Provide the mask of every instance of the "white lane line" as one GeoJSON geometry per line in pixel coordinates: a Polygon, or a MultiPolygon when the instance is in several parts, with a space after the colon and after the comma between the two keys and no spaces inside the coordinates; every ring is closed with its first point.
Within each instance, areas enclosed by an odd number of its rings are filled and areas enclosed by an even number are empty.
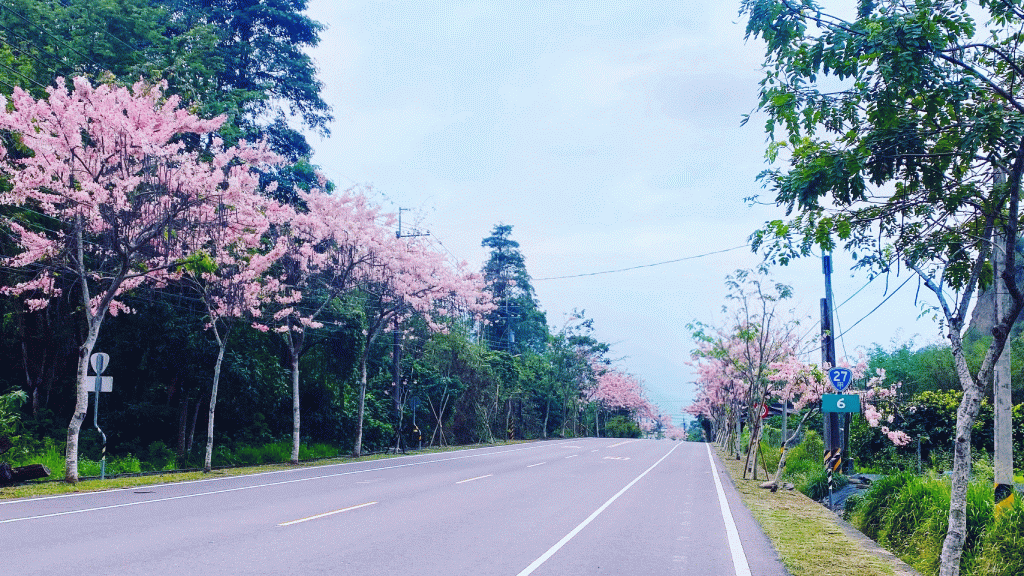
{"type": "Polygon", "coordinates": [[[527,576],[531,574],[542,565],[561,548],[573,538],[624,493],[663,461],[682,444],[677,442],[672,449],[650,467],[629,483],[602,505],[558,542],[528,566],[520,572],[517,576],[527,576]]]}
{"type": "Polygon", "coordinates": [[[597,452],[600,450],[595,449],[590,451],[593,453],[593,452],[597,452]]]}
{"type": "Polygon", "coordinates": [[[279,524],[277,525],[283,527],[301,523],[349,511],[377,504],[378,502],[374,501],[337,510],[316,515],[279,524]]]}
{"type": "Polygon", "coordinates": [[[632,443],[637,441],[635,440],[629,440],[621,442],[608,446],[606,447],[608,448],[613,448],[627,444],[632,443]]]}
{"type": "Polygon", "coordinates": [[[565,457],[566,459],[578,457],[578,455],[570,455],[565,457]]]}
{"type": "Polygon", "coordinates": [[[727,537],[736,576],[751,576],[751,574],[733,517],[711,452],[710,444],[706,444],[708,457],[711,465],[712,474],[717,491],[719,503],[725,523],[727,537]]]}
{"type": "MultiPolygon", "coordinates": [[[[87,508],[23,517],[13,518],[0,520],[0,524],[12,523],[22,521],[42,519],[98,511],[136,506],[161,502],[178,500],[202,496],[234,492],[296,483],[384,470],[396,469],[464,459],[525,450],[531,448],[522,448],[502,451],[459,456],[422,462],[415,462],[351,471],[252,485],[174,496],[87,508]]],[[[19,502],[35,502],[34,498],[19,502]]],[[[247,478],[247,476],[235,476],[234,478],[247,478]]]]}
{"type": "Polygon", "coordinates": [[[481,476],[480,476],[459,481],[456,482],[456,484],[460,484],[469,482],[489,477],[493,476],[493,474],[489,474],[481,476]]]}
{"type": "Polygon", "coordinates": [[[526,468],[530,468],[542,465],[547,463],[545,462],[540,462],[542,463],[538,463],[526,466],[526,468]]]}
{"type": "MultiPolygon", "coordinates": [[[[366,459],[353,462],[346,462],[313,467],[308,466],[243,475],[233,475],[143,486],[147,489],[178,486],[201,483],[209,483],[242,478],[256,478],[264,476],[308,471],[315,468],[322,470],[332,469],[338,467],[345,467],[367,463],[366,459]]],[[[109,490],[101,490],[36,497],[0,500],[0,506],[29,502],[101,495],[107,496],[119,492],[129,492],[139,490],[139,485],[124,488],[109,490]]],[[[549,443],[536,443],[524,448],[514,448],[506,450],[498,450],[486,453],[434,460],[413,464],[415,465],[481,456],[500,454],[507,452],[514,452],[542,447],[550,445],[559,446],[570,441],[562,440],[549,443]]],[[[390,459],[389,461],[410,459],[436,455],[433,453],[398,456],[390,459]]],[[[474,452],[491,449],[487,447],[459,450],[460,453],[474,452]]],[[[379,470],[384,468],[376,468],[365,471],[379,470]]]]}

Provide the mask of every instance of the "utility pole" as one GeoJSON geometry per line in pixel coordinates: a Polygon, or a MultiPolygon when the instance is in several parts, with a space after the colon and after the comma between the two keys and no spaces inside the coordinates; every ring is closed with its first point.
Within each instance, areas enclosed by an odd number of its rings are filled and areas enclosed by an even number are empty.
{"type": "MultiPolygon", "coordinates": [[[[402,389],[400,364],[401,360],[401,336],[399,320],[397,313],[394,319],[392,371],[394,394],[394,403],[396,426],[395,454],[400,450],[405,451],[405,444],[402,436],[401,429],[404,412],[404,403],[407,395],[402,389]]],[[[421,232],[415,229],[407,233],[402,232],[402,212],[410,209],[399,208],[398,219],[398,229],[396,233],[396,239],[431,235],[429,231],[421,232]]]]}
{"type": "MultiPolygon", "coordinates": [[[[994,400],[994,487],[995,512],[998,516],[1014,504],[1012,435],[1011,364],[1011,349],[1008,341],[995,365],[993,388],[994,400]]],[[[1005,237],[1000,231],[994,235],[993,254],[994,323],[999,323],[1007,307],[1006,297],[1007,291],[1002,275],[1005,268],[1005,237]]],[[[1001,171],[996,174],[995,185],[1002,184],[1005,179],[1001,171]]]]}
{"type": "MultiPolygon", "coordinates": [[[[823,273],[825,278],[825,298],[820,299],[821,313],[822,345],[822,363],[835,368],[836,362],[834,334],[832,318],[833,305],[831,279],[832,268],[830,255],[822,254],[823,273]]],[[[838,412],[825,412],[824,417],[824,460],[826,464],[836,456],[838,450],[840,461],[844,460],[845,453],[844,446],[844,429],[838,412]]]]}

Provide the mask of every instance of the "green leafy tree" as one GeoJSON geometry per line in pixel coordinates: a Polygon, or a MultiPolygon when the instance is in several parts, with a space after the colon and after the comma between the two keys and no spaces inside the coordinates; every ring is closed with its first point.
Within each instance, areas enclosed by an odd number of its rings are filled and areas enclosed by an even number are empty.
{"type": "Polygon", "coordinates": [[[539,308],[525,263],[525,258],[519,248],[519,243],[511,239],[512,225],[499,224],[495,226],[490,235],[482,241],[481,246],[490,249],[490,254],[482,269],[487,291],[491,294],[495,309],[487,314],[484,337],[491,349],[503,350],[512,354],[520,354],[528,350],[543,352],[548,333],[545,314],[539,308]]]}
{"type": "Polygon", "coordinates": [[[948,530],[941,553],[941,576],[957,576],[967,531],[966,495],[971,465],[971,432],[983,398],[982,388],[991,386],[994,362],[1001,352],[1024,301],[1014,274],[1021,177],[1024,172],[1024,108],[1020,43],[1024,9],[1018,0],[980,0],[990,24],[986,34],[980,34],[965,2],[941,0],[881,1],[861,0],[852,22],[833,16],[812,0],[743,0],[741,11],[749,17],[747,35],[764,39],[767,50],[759,109],[767,114],[768,160],[785,159],[789,167],[763,173],[778,205],[786,207],[789,219],[772,222],[752,236],[753,245],[778,263],[809,254],[812,247],[831,252],[838,238],[862,265],[883,274],[899,263],[914,271],[933,294],[936,312],[950,341],[963,397],[958,409],[948,530]],[[1003,253],[1001,267],[1011,304],[993,323],[993,338],[977,373],[969,369],[962,338],[966,317],[979,289],[992,282],[992,257],[996,243],[1003,253]]]}

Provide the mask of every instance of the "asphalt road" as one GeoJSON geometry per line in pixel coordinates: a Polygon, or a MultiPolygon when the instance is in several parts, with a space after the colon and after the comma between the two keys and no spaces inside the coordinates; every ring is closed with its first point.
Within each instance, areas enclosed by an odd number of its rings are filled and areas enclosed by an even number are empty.
{"type": "Polygon", "coordinates": [[[592,438],[541,442],[273,472],[265,474],[84,494],[0,502],[0,574],[218,575],[267,574],[279,575],[534,575],[660,574],[785,576],[786,571],[705,444],[592,438]]]}

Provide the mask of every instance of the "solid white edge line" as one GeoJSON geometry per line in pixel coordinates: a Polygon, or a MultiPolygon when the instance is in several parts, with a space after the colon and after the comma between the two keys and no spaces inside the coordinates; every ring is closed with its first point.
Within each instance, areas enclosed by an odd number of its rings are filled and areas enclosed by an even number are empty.
{"type": "Polygon", "coordinates": [[[519,573],[517,576],[527,576],[532,573],[543,564],[561,548],[573,538],[624,493],[664,460],[682,444],[677,442],[674,447],[660,459],[633,480],[603,504],[589,516],[553,546],[519,573]]]}
{"type": "MultiPolygon", "coordinates": [[[[410,467],[470,458],[513,452],[535,448],[537,444],[529,447],[477,454],[459,456],[426,461],[386,466],[287,480],[202,492],[131,502],[58,512],[24,517],[20,517],[0,520],[0,524],[4,524],[30,520],[35,520],[90,512],[129,507],[196,497],[248,490],[337,477],[386,470],[410,467]]],[[[252,476],[235,476],[230,478],[244,479],[252,476]]],[[[33,502],[38,499],[26,499],[18,502],[33,502]]],[[[142,487],[132,487],[137,489],[142,487]]],[[[96,492],[100,494],[105,492],[96,492]]]]}
{"type": "Polygon", "coordinates": [[[489,474],[481,476],[480,476],[459,481],[456,482],[456,484],[460,484],[469,482],[489,477],[493,476],[493,474],[489,474]]]}
{"type": "Polygon", "coordinates": [[[716,465],[711,451],[710,444],[706,444],[707,452],[722,514],[725,522],[727,537],[736,576],[752,576],[750,571],[729,504],[726,498],[722,483],[719,477],[716,465]]]}
{"type": "MultiPolygon", "coordinates": [[[[380,460],[358,460],[353,462],[345,462],[315,466],[308,466],[248,474],[222,476],[192,480],[109,489],[44,496],[8,499],[0,499],[0,506],[29,502],[80,497],[87,497],[97,495],[106,495],[119,492],[129,492],[144,488],[172,487],[200,483],[207,483],[246,478],[257,478],[262,476],[301,472],[311,470],[324,470],[339,467],[345,467],[375,462],[380,460]]],[[[494,450],[494,447],[478,447],[438,453],[410,454],[387,459],[389,461],[426,457],[441,454],[474,452],[482,450],[494,450]]],[[[506,450],[499,449],[488,453],[433,460],[422,463],[440,462],[457,459],[498,454],[525,450],[547,445],[546,443],[531,443],[529,447],[506,450]]],[[[570,440],[554,441],[551,445],[561,446],[570,440]]],[[[324,477],[337,476],[332,474],[324,477]]]]}
{"type": "Polygon", "coordinates": [[[378,502],[374,501],[345,508],[312,516],[300,519],[279,524],[277,525],[282,527],[289,526],[312,520],[321,518],[357,509],[377,504],[378,502]]]}

